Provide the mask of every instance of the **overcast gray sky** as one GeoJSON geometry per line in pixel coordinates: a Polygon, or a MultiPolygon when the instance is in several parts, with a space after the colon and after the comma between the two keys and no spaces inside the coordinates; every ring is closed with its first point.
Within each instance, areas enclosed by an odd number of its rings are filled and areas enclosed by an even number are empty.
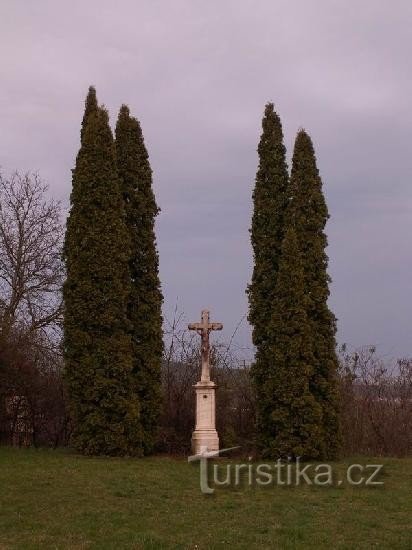
{"type": "MultiPolygon", "coordinates": [[[[141,122],[154,173],[154,187],[161,212],[157,225],[161,277],[165,298],[165,313],[169,316],[176,302],[189,321],[197,320],[203,307],[210,307],[214,319],[224,323],[226,338],[247,311],[245,288],[251,276],[252,259],[248,231],[251,213],[251,195],[257,164],[256,150],[264,104],[273,100],[283,122],[286,145],[291,156],[294,135],[303,126],[313,137],[331,217],[327,227],[332,283],[330,304],[338,319],[338,340],[352,345],[377,344],[380,352],[391,356],[412,355],[412,257],[412,163],[411,159],[412,99],[412,5],[411,1],[250,0],[77,1],[42,1],[2,0],[0,6],[0,165],[5,174],[14,169],[37,170],[49,184],[52,193],[68,207],[72,169],[79,144],[79,131],[85,95],[90,84],[96,85],[99,101],[108,107],[114,125],[120,103],[127,103],[141,122]]],[[[240,346],[251,347],[248,327],[245,323],[235,338],[240,346]]]]}

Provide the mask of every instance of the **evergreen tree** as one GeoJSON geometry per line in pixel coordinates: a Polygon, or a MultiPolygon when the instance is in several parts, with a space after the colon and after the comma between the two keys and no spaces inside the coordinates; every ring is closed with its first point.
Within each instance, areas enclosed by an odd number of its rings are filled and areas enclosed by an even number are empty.
{"type": "Polygon", "coordinates": [[[133,370],[135,387],[140,400],[144,450],[145,454],[151,453],[153,447],[159,418],[161,403],[161,365],[163,345],[162,338],[162,297],[158,272],[158,258],[154,228],[155,218],[159,211],[152,188],[152,172],[140,125],[137,119],[131,117],[127,106],[123,105],[120,110],[118,121],[116,127],[116,153],[126,216],[126,222],[131,244],[131,251],[129,259],[130,281],[130,291],[128,303],[128,313],[133,349],[133,370]]]}
{"type": "Polygon", "coordinates": [[[86,126],[89,116],[92,112],[96,112],[98,110],[98,106],[96,90],[94,86],[90,86],[88,92],[85,102],[85,108],[81,126],[81,142],[83,142],[85,131],[86,126]]]}
{"type": "Polygon", "coordinates": [[[322,188],[322,183],[318,170],[312,141],[306,131],[300,130],[297,135],[295,143],[290,182],[291,200],[286,217],[296,229],[298,244],[303,260],[305,284],[305,292],[308,299],[308,316],[312,326],[312,344],[315,368],[311,378],[311,391],[322,409],[322,436],[318,448],[321,457],[333,459],[339,453],[340,441],[339,412],[337,377],[337,362],[335,337],[336,329],[336,321],[327,304],[330,278],[327,273],[328,259],[326,253],[327,239],[324,230],[328,217],[328,211],[322,188]]]}
{"type": "MultiPolygon", "coordinates": [[[[249,306],[249,320],[252,326],[252,336],[256,351],[255,361],[251,371],[258,402],[266,388],[266,380],[275,368],[273,361],[267,348],[271,349],[273,333],[268,331],[272,317],[282,241],[284,236],[285,212],[288,201],[288,173],[281,121],[272,103],[267,103],[262,122],[262,133],[258,147],[259,163],[253,194],[254,209],[252,218],[251,239],[254,256],[254,266],[251,284],[248,288],[249,306]]],[[[261,410],[257,419],[259,433],[267,432],[268,428],[267,424],[269,412],[261,410]]]]}
{"type": "Polygon", "coordinates": [[[125,223],[122,197],[116,167],[113,138],[109,125],[107,112],[97,106],[93,87],[86,100],[86,112],[83,120],[81,146],[73,173],[73,188],[64,249],[67,277],[64,287],[64,340],[65,374],[74,429],[72,442],[77,449],[86,454],[129,455],[141,454],[141,428],[138,397],[133,391],[132,372],[132,353],[126,309],[129,291],[128,261],[130,254],[130,245],[125,223]]]}
{"type": "Polygon", "coordinates": [[[263,130],[258,147],[259,163],[253,194],[254,207],[251,231],[251,241],[254,254],[254,268],[251,283],[248,288],[249,302],[249,320],[253,328],[253,342],[257,349],[258,356],[262,348],[268,340],[267,331],[268,323],[272,313],[274,296],[282,241],[284,236],[285,212],[288,202],[288,170],[286,160],[286,149],[283,142],[283,133],[280,119],[275,111],[273,103],[267,103],[262,123],[263,130]]]}
{"type": "Polygon", "coordinates": [[[312,350],[312,329],[307,314],[307,297],[305,293],[303,264],[298,246],[295,230],[290,226],[283,241],[271,320],[266,330],[271,343],[264,349],[267,370],[254,374],[260,390],[257,402],[260,421],[260,441],[264,454],[273,457],[289,457],[316,458],[319,452],[318,447],[320,437],[321,409],[310,390],[310,382],[314,367],[314,358],[312,350]]]}

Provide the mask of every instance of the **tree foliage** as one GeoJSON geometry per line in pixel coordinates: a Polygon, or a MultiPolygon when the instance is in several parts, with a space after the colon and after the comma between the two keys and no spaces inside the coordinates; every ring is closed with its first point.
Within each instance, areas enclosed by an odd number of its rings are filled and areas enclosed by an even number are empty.
{"type": "Polygon", "coordinates": [[[270,353],[273,336],[270,326],[273,313],[282,242],[284,236],[285,214],[288,198],[288,173],[286,159],[286,149],[283,142],[283,133],[280,119],[272,103],[267,103],[262,122],[262,133],[258,147],[259,163],[253,194],[254,206],[251,231],[251,240],[254,256],[254,266],[251,283],[248,288],[249,306],[249,320],[252,326],[252,336],[256,351],[255,361],[251,373],[258,400],[262,406],[258,406],[257,411],[258,430],[262,444],[267,446],[269,434],[273,433],[270,418],[275,402],[270,403],[271,399],[266,388],[267,380],[275,375],[276,366],[270,353]]]}
{"type": "Polygon", "coordinates": [[[322,457],[335,458],[339,452],[340,442],[339,409],[337,383],[337,374],[338,363],[336,353],[336,319],[328,307],[329,287],[330,279],[327,272],[328,258],[326,253],[327,239],[324,229],[329,215],[317,166],[315,154],[311,138],[303,129],[297,133],[293,155],[290,184],[291,198],[287,213],[287,219],[295,228],[301,255],[303,260],[305,292],[308,299],[307,310],[312,329],[312,346],[315,364],[315,368],[311,378],[311,391],[322,409],[322,436],[319,442],[319,452],[322,457]]]}
{"type": "Polygon", "coordinates": [[[314,357],[312,349],[313,335],[307,312],[308,297],[305,292],[303,263],[297,241],[295,230],[292,226],[287,232],[283,242],[271,319],[267,329],[270,342],[264,349],[265,361],[269,368],[254,373],[260,389],[257,404],[260,415],[260,440],[264,454],[276,457],[294,457],[313,458],[318,456],[318,444],[320,436],[321,416],[321,409],[311,392],[310,381],[314,371],[314,357]]]}
{"type": "Polygon", "coordinates": [[[113,139],[106,110],[95,105],[95,93],[92,88],[86,101],[86,115],[83,121],[81,145],[73,175],[73,188],[64,249],[67,277],[64,287],[64,343],[66,383],[69,391],[71,412],[74,425],[73,442],[76,448],[86,454],[106,454],[110,455],[141,454],[141,442],[142,438],[138,395],[134,392],[132,349],[126,308],[129,297],[129,273],[130,241],[125,222],[122,196],[117,172],[113,139]]]}
{"type": "Polygon", "coordinates": [[[80,138],[81,136],[81,142],[83,142],[84,137],[86,129],[87,122],[91,113],[98,111],[98,104],[96,90],[94,86],[90,86],[86,97],[85,104],[85,108],[81,125],[80,138]]]}
{"type": "Polygon", "coordinates": [[[251,284],[248,289],[250,306],[249,319],[253,327],[253,340],[256,347],[255,362],[251,372],[257,396],[258,428],[261,443],[266,453],[274,455],[301,454],[305,456],[334,458],[338,454],[340,439],[337,382],[336,377],[337,366],[335,334],[335,319],[327,304],[330,280],[327,273],[328,259],[326,253],[327,240],[324,230],[328,214],[311,139],[303,130],[298,133],[295,144],[290,181],[288,177],[281,124],[272,104],[267,104],[263,121],[263,131],[258,149],[259,165],[253,197],[254,203],[251,236],[255,262],[251,284]]]}
{"type": "Polygon", "coordinates": [[[285,212],[288,202],[288,172],[286,160],[286,149],[283,142],[283,133],[280,119],[272,103],[267,103],[262,123],[263,130],[258,147],[259,163],[253,194],[253,200],[254,206],[251,231],[251,240],[254,256],[254,266],[251,284],[248,289],[249,301],[249,320],[253,328],[253,342],[257,349],[258,361],[260,352],[268,340],[267,329],[273,308],[273,300],[275,292],[282,242],[284,236],[285,212]]]}
{"type": "Polygon", "coordinates": [[[116,149],[117,165],[121,183],[129,241],[131,245],[129,259],[130,286],[127,311],[132,342],[134,387],[139,396],[141,409],[141,418],[143,430],[143,441],[145,453],[150,453],[154,444],[161,406],[161,364],[163,347],[162,336],[162,297],[158,272],[158,257],[154,227],[155,218],[159,211],[152,188],[152,172],[141,128],[137,119],[130,116],[128,106],[122,105],[116,127],[116,149]]]}

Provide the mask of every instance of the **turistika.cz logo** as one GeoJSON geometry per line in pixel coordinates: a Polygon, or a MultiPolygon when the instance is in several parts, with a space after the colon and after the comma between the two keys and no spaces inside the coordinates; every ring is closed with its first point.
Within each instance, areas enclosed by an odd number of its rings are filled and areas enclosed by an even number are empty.
{"type": "Polygon", "coordinates": [[[298,457],[294,462],[279,459],[271,463],[254,463],[250,457],[249,462],[220,464],[215,462],[209,465],[209,460],[218,457],[223,453],[240,447],[233,447],[209,452],[206,448],[202,448],[199,454],[188,457],[188,462],[200,462],[200,488],[202,493],[212,495],[217,487],[239,487],[244,486],[255,487],[312,485],[320,487],[338,487],[345,484],[352,486],[382,486],[385,482],[378,480],[383,468],[383,464],[351,464],[346,467],[344,473],[335,471],[334,465],[326,463],[302,463],[298,457]]]}

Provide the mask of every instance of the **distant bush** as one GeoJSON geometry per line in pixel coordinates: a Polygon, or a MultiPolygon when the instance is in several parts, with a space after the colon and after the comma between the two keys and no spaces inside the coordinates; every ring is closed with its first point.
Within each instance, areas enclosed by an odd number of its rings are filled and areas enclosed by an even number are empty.
{"type": "Polygon", "coordinates": [[[385,361],[378,357],[374,347],[365,347],[350,353],[344,345],[340,351],[341,404],[345,455],[358,454],[397,456],[412,455],[412,359],[403,359],[396,361],[385,361]]]}

